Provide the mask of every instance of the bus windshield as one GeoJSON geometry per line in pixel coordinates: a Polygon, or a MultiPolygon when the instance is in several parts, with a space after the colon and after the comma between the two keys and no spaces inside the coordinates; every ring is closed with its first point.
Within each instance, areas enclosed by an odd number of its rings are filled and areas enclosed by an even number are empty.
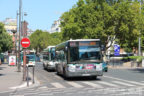
{"type": "Polygon", "coordinates": [[[52,48],[51,51],[51,60],[55,60],[55,48],[52,48]]]}
{"type": "Polygon", "coordinates": [[[70,57],[70,62],[78,62],[76,61],[81,62],[96,62],[101,60],[101,56],[100,47],[92,46],[80,46],[78,47],[71,47],[70,50],[70,55],[71,59],[70,57]]]}
{"type": "Polygon", "coordinates": [[[30,61],[35,61],[35,55],[26,55],[27,59],[30,61]]]}

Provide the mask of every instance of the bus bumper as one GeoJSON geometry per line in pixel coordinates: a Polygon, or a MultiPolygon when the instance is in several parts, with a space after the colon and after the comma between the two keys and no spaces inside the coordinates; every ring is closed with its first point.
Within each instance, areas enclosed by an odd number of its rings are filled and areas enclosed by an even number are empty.
{"type": "Polygon", "coordinates": [[[67,74],[67,77],[80,77],[91,76],[89,77],[94,76],[102,76],[103,75],[103,71],[97,71],[93,72],[67,72],[66,76],[67,74]]]}

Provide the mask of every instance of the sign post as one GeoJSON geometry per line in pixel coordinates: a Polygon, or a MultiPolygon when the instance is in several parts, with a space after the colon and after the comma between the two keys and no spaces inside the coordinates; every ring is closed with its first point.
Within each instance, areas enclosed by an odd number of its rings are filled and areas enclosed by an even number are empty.
{"type": "Polygon", "coordinates": [[[120,54],[119,55],[120,51],[120,46],[118,45],[114,45],[114,54],[115,56],[119,56],[120,54]]]}
{"type": "MultiPolygon", "coordinates": [[[[114,54],[115,56],[119,56],[120,54],[120,46],[116,44],[114,46],[114,54]]],[[[113,62],[113,66],[114,68],[114,63],[116,62],[113,62]]]]}
{"type": "MultiPolygon", "coordinates": [[[[30,40],[28,38],[24,38],[21,40],[21,44],[24,49],[23,52],[23,80],[26,81],[26,48],[30,46],[30,40]]],[[[28,81],[28,77],[27,75],[27,79],[28,81]]],[[[27,72],[27,74],[28,74],[28,73],[27,72]]]]}

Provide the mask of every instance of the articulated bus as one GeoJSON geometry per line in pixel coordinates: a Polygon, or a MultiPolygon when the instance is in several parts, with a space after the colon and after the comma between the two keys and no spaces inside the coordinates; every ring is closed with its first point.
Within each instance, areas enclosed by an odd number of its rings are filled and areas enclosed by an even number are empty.
{"type": "Polygon", "coordinates": [[[69,40],[56,46],[56,59],[57,61],[56,66],[56,70],[57,74],[61,74],[62,75],[66,78],[71,77],[76,77],[87,76],[94,77],[96,80],[97,76],[101,76],[103,75],[102,64],[103,61],[102,56],[101,46],[100,39],[77,39],[75,40],[69,40]]]}
{"type": "Polygon", "coordinates": [[[55,46],[48,46],[43,52],[43,65],[44,69],[51,70],[55,70],[55,46]]]}

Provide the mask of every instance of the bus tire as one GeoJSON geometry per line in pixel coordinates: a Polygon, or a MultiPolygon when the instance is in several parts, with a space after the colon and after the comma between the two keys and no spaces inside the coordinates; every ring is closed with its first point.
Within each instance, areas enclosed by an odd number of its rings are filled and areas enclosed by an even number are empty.
{"type": "Polygon", "coordinates": [[[46,70],[46,68],[44,64],[43,65],[43,69],[46,70]]]}
{"type": "Polygon", "coordinates": [[[63,69],[63,76],[65,80],[68,80],[69,79],[66,73],[66,71],[64,67],[63,69]]]}
{"type": "Polygon", "coordinates": [[[61,75],[60,74],[58,71],[58,66],[56,66],[56,70],[55,68],[57,75],[61,75]]]}

